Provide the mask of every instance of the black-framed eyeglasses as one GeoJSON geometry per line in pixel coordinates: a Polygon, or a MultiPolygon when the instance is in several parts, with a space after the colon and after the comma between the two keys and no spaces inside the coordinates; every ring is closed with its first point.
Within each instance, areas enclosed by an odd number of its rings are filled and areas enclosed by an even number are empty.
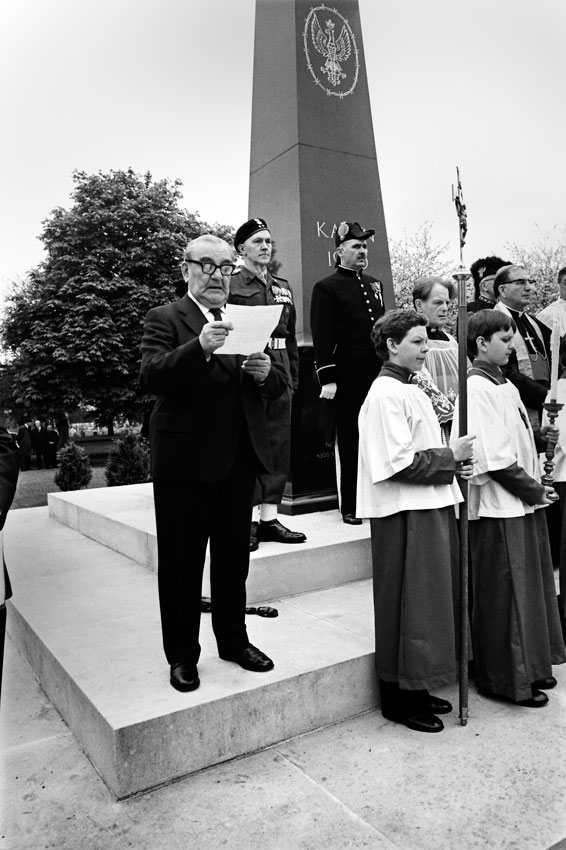
{"type": "MultiPolygon", "coordinates": [[[[535,287],[537,282],[536,279],[528,278],[524,279],[511,281],[506,285],[515,285],[525,287],[529,285],[535,287]]],[[[500,285],[505,285],[504,283],[500,285]]]]}
{"type": "Polygon", "coordinates": [[[198,260],[188,259],[184,262],[196,264],[200,266],[204,274],[211,276],[215,273],[216,269],[220,270],[222,276],[229,276],[233,275],[237,267],[232,263],[223,263],[218,265],[209,260],[204,260],[200,261],[198,260]]]}

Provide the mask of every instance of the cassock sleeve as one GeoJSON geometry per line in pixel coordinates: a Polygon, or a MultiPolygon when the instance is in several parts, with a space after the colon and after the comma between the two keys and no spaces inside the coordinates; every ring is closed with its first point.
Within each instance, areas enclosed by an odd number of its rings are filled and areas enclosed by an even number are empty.
{"type": "Polygon", "coordinates": [[[391,478],[417,484],[430,485],[452,484],[456,468],[453,451],[449,448],[433,448],[427,450],[417,451],[414,455],[413,462],[407,467],[394,474],[391,478]]]}
{"type": "Polygon", "coordinates": [[[516,463],[504,469],[490,471],[490,476],[499,484],[514,495],[529,505],[534,505],[541,504],[543,501],[545,490],[544,486],[531,477],[525,470],[516,463]]]}

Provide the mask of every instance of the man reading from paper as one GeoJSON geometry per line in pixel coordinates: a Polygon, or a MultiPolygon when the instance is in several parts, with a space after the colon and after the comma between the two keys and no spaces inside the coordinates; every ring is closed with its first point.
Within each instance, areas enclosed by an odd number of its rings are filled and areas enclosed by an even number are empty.
{"type": "Polygon", "coordinates": [[[254,485],[257,473],[271,468],[271,456],[263,400],[279,396],[286,388],[286,375],[267,353],[254,353],[244,358],[222,354],[222,347],[233,325],[224,320],[223,310],[228,297],[230,277],[235,268],[233,250],[223,239],[207,234],[188,243],[181,269],[189,290],[181,300],[150,310],[146,317],[142,342],[141,379],[147,390],[157,396],[149,425],[158,550],[158,581],[164,650],[170,666],[170,684],[179,691],[191,691],[199,686],[197,667],[201,649],[199,644],[202,580],[207,546],[210,542],[210,565],[212,626],[220,657],[255,672],[269,671],[274,665],[269,657],[250,643],[245,626],[246,582],[249,564],[249,533],[254,485]]]}

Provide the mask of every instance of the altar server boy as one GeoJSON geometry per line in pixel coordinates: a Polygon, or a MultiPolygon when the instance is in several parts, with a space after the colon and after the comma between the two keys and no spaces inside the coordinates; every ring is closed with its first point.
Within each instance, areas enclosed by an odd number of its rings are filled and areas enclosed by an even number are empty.
{"type": "Polygon", "coordinates": [[[440,426],[429,397],[412,381],[415,373],[422,368],[428,348],[427,319],[414,311],[393,310],[377,321],[371,335],[378,355],[386,362],[371,387],[359,414],[359,443],[357,516],[370,518],[372,550],[376,649],[375,660],[380,686],[382,716],[420,732],[440,732],[444,727],[439,715],[451,712],[451,703],[429,693],[429,689],[442,687],[457,680],[456,616],[458,540],[454,506],[463,499],[456,478],[457,463],[463,476],[471,475],[472,437],[455,438],[451,448],[443,445],[440,426]]]}
{"type": "MultiPolygon", "coordinates": [[[[558,499],[555,489],[541,484],[537,448],[527,412],[514,385],[504,378],[500,368],[507,364],[513,348],[514,322],[509,315],[494,310],[482,310],[469,317],[468,347],[475,356],[468,378],[468,427],[476,435],[473,476],[470,480],[468,512],[473,585],[472,635],[476,683],[480,692],[508,699],[521,706],[536,708],[548,704],[548,697],[544,691],[554,687],[556,680],[552,675],[552,665],[563,663],[566,659],[557,608],[552,562],[543,507],[558,499]]],[[[549,436],[548,428],[542,428],[541,437],[549,436]]],[[[455,416],[454,434],[459,432],[455,416]]]]}

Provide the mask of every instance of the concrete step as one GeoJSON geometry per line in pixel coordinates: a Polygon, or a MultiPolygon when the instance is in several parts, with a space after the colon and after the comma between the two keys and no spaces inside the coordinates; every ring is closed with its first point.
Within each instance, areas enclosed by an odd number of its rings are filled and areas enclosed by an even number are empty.
{"type": "MultiPolygon", "coordinates": [[[[371,565],[368,520],[361,526],[344,525],[337,510],[292,517],[280,517],[284,524],[307,535],[305,544],[262,543],[250,559],[250,573],[247,585],[249,602],[313,591],[371,577],[371,565]]],[[[99,542],[152,571],[157,568],[157,550],[152,488],[151,483],[127,486],[48,494],[49,516],[88,537],[99,542]]],[[[209,579],[205,573],[204,594],[209,596],[209,579]]]]}
{"type": "MultiPolygon", "coordinates": [[[[189,694],[180,694],[168,685],[169,671],[162,652],[156,576],[133,560],[54,519],[45,507],[10,512],[5,535],[5,554],[14,590],[8,618],[10,633],[49,696],[114,794],[120,799],[203,768],[374,708],[377,700],[373,670],[373,628],[371,584],[367,579],[280,599],[275,595],[261,598],[280,609],[277,620],[248,616],[249,638],[275,660],[275,670],[257,675],[218,658],[208,615],[202,615],[201,688],[189,694]]],[[[266,554],[276,573],[287,571],[286,552],[266,554]]],[[[308,573],[317,554],[311,540],[303,553],[302,570],[308,573]]]]}

